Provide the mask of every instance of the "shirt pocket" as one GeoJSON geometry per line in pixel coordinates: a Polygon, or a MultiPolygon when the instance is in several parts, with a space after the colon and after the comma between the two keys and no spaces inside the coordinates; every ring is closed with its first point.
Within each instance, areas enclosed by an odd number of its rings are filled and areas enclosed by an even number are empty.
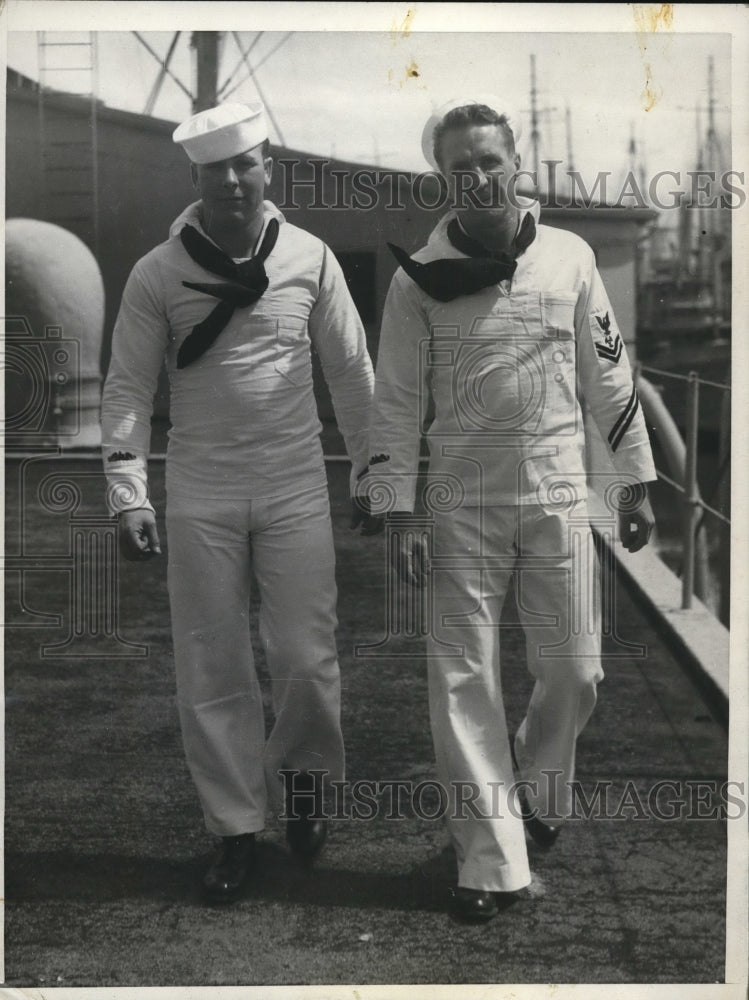
{"type": "Polygon", "coordinates": [[[577,303],[577,295],[570,293],[557,292],[541,294],[541,310],[543,333],[544,339],[559,340],[572,340],[575,336],[575,311],[577,303]]]}
{"type": "Polygon", "coordinates": [[[275,370],[295,386],[302,386],[311,380],[311,371],[310,342],[306,320],[285,318],[278,320],[276,336],[276,355],[274,364],[275,370]]]}
{"type": "Polygon", "coordinates": [[[576,435],[580,429],[580,413],[577,396],[575,314],[578,298],[572,293],[556,292],[541,296],[541,307],[543,334],[543,348],[542,352],[547,390],[546,405],[548,414],[547,421],[557,435],[576,435]]]}

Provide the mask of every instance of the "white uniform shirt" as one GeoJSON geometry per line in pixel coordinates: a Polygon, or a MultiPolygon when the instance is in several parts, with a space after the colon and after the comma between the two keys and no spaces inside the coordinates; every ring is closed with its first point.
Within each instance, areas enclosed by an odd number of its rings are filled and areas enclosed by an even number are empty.
{"type": "Polygon", "coordinates": [[[319,433],[321,429],[313,390],[310,344],[317,350],[352,465],[352,481],[367,462],[367,427],[374,380],[363,329],[335,255],[322,241],[287,222],[275,206],[266,201],[262,240],[268,221],[275,216],[280,221],[278,240],[265,265],[270,287],[250,308],[238,308],[213,345],[198,360],[181,370],[176,367],[177,350],[187,336],[217,305],[215,297],[183,287],[183,281],[210,283],[221,280],[194,263],[182,245],[178,232],[188,223],[201,231],[197,203],[189,207],[171,227],[170,238],[136,263],[126,285],[114,331],[111,363],[102,396],[102,434],[109,507],[112,512],[151,505],[147,500],[146,461],[149,450],[152,408],[159,372],[165,356],[170,383],[170,422],[166,479],[168,490],[198,498],[251,499],[267,498],[326,483],[319,433]]]}
{"type": "MultiPolygon", "coordinates": [[[[429,477],[462,494],[465,506],[541,503],[558,495],[558,485],[570,482],[579,497],[585,497],[585,439],[579,394],[585,397],[617,471],[644,483],[656,478],[647,431],[624,348],[591,248],[575,234],[538,224],[534,242],[519,256],[514,279],[444,303],[429,296],[400,268],[394,276],[385,305],[378,357],[374,406],[370,434],[370,489],[383,476],[393,496],[392,509],[410,511],[414,509],[420,440],[431,396],[434,417],[426,432],[430,456],[429,477]]],[[[437,226],[425,247],[413,256],[417,262],[466,257],[449,242],[446,227],[455,214],[449,213],[437,226]]],[[[528,202],[529,209],[537,220],[539,204],[528,202]]]]}

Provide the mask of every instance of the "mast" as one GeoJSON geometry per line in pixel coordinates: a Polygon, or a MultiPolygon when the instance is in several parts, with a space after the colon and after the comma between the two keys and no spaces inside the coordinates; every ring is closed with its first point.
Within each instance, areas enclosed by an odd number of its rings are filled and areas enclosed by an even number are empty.
{"type": "Polygon", "coordinates": [[[567,102],[565,116],[566,137],[567,155],[567,168],[569,172],[574,171],[573,146],[572,134],[571,113],[569,102],[567,102]]]}
{"type": "MultiPolygon", "coordinates": [[[[720,325],[723,314],[723,287],[722,278],[723,240],[721,221],[716,209],[712,209],[712,225],[701,227],[708,230],[709,238],[709,248],[711,271],[710,278],[712,286],[714,318],[714,335],[717,340],[720,335],[720,325]]],[[[706,142],[708,159],[707,168],[716,175],[721,166],[718,162],[718,139],[715,127],[714,59],[711,54],[708,58],[708,121],[706,142]]]]}
{"type": "Polygon", "coordinates": [[[191,34],[191,46],[195,52],[196,85],[193,100],[193,113],[197,113],[215,106],[218,102],[218,79],[219,57],[222,33],[216,32],[196,31],[191,34]]]}
{"type": "Polygon", "coordinates": [[[535,186],[537,190],[539,186],[539,148],[540,136],[538,128],[538,120],[537,99],[536,76],[535,55],[532,53],[530,57],[531,87],[530,95],[531,99],[531,144],[532,150],[533,172],[536,179],[535,186]]]}
{"type": "Polygon", "coordinates": [[[628,149],[629,157],[629,170],[631,175],[635,176],[637,164],[636,153],[636,144],[634,126],[634,122],[630,121],[630,137],[628,149]]]}

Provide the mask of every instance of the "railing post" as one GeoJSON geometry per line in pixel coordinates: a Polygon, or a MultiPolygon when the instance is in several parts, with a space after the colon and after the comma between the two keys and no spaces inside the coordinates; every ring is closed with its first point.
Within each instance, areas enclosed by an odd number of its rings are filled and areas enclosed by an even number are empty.
{"type": "Polygon", "coordinates": [[[696,372],[692,371],[689,375],[687,385],[686,412],[686,452],[683,517],[683,539],[684,567],[682,581],[682,609],[691,609],[694,584],[695,540],[695,528],[699,512],[700,500],[697,485],[697,457],[699,401],[699,380],[696,372]]]}
{"type": "Polygon", "coordinates": [[[730,627],[731,541],[731,472],[730,467],[731,441],[731,391],[722,390],[719,454],[720,468],[727,471],[721,475],[719,489],[719,508],[723,514],[729,518],[729,523],[720,522],[719,529],[719,587],[720,591],[719,618],[726,627],[730,627]]]}

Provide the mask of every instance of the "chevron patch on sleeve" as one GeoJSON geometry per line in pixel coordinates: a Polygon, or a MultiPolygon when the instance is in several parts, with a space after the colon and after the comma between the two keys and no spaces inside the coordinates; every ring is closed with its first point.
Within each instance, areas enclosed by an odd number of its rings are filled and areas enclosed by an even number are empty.
{"type": "Polygon", "coordinates": [[[599,358],[616,365],[621,357],[623,349],[623,343],[618,332],[611,332],[611,319],[608,311],[601,314],[593,314],[597,330],[593,330],[603,336],[603,341],[594,339],[594,345],[599,358]]]}
{"type": "Polygon", "coordinates": [[[634,385],[632,391],[627,403],[616,422],[609,433],[608,438],[612,451],[616,451],[621,441],[632,422],[639,407],[639,399],[634,385]]]}

